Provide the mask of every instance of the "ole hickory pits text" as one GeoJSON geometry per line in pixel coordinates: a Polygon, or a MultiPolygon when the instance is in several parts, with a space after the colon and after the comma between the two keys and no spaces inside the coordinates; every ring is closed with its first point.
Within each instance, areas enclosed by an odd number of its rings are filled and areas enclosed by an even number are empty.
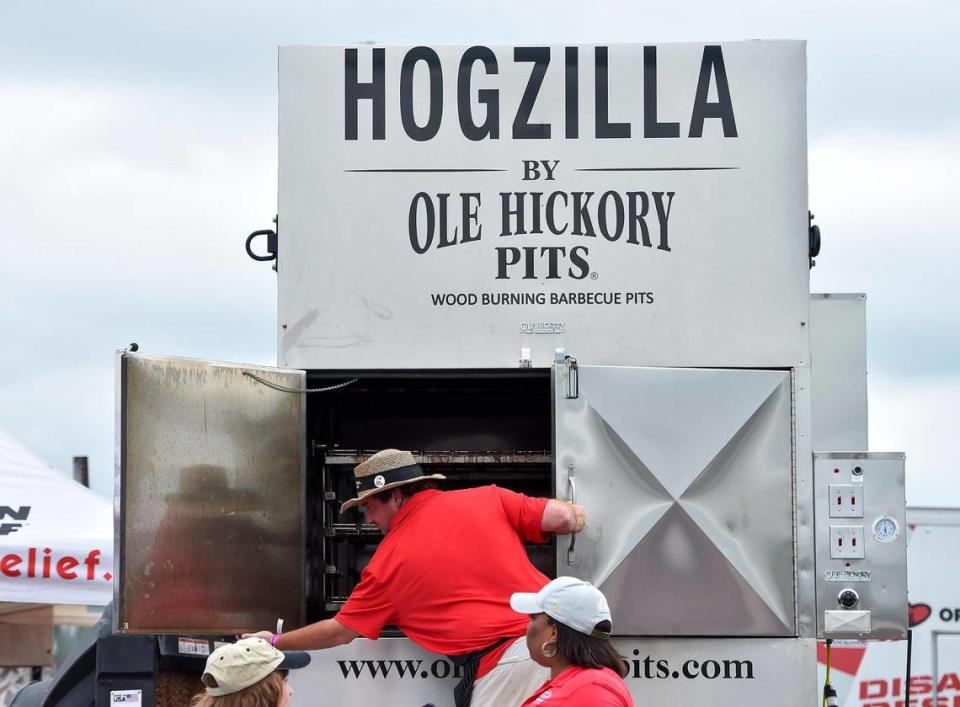
{"type": "MultiPolygon", "coordinates": [[[[532,190],[499,193],[498,238],[506,239],[496,249],[496,279],[586,279],[591,273],[588,259],[590,239],[602,238],[606,241],[670,252],[669,221],[675,191],[562,191],[532,190]],[[554,245],[556,235],[568,238],[567,245],[554,245]],[[539,243],[531,242],[530,236],[545,236],[539,243]]],[[[411,201],[408,214],[408,233],[411,247],[417,253],[480,241],[484,233],[481,196],[479,192],[430,194],[418,191],[411,201]]],[[[523,160],[523,181],[553,181],[560,161],[523,160]]]]}

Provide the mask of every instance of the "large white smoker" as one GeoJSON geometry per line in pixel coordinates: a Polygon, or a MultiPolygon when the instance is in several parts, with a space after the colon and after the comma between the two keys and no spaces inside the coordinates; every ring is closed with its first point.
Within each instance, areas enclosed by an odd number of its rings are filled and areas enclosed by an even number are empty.
{"type": "MultiPolygon", "coordinates": [[[[530,550],[531,559],[549,575],[575,574],[599,586],[611,602],[618,648],[632,666],[628,682],[638,704],[811,706],[817,701],[816,638],[902,640],[907,631],[903,455],[867,452],[863,296],[810,296],[811,234],[807,195],[805,43],[756,41],[710,44],[535,46],[401,46],[293,47],[280,50],[278,229],[247,248],[277,262],[278,370],[123,352],[118,357],[116,633],[183,635],[175,651],[203,654],[205,637],[332,616],[348,595],[380,537],[357,513],[338,516],[338,505],[352,495],[351,466],[380,447],[411,448],[423,465],[446,474],[451,488],[494,482],[530,494],[568,498],[587,508],[586,531],[530,550]]],[[[456,669],[396,634],[316,654],[310,668],[292,677],[299,695],[321,694],[328,704],[451,705],[456,669]]]]}

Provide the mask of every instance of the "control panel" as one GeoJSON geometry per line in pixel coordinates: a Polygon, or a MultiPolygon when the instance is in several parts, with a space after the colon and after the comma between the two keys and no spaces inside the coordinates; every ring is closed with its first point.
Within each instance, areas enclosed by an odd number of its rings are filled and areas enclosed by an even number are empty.
{"type": "Polygon", "coordinates": [[[814,454],[815,516],[818,638],[881,639],[905,639],[908,623],[904,466],[904,454],[898,453],[851,452],[819,452],[814,454]]]}

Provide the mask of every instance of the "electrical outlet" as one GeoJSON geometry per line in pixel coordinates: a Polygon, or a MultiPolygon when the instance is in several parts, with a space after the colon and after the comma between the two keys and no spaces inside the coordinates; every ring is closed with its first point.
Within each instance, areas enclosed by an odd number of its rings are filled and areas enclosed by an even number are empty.
{"type": "Polygon", "coordinates": [[[830,484],[828,496],[829,508],[829,518],[860,518],[864,517],[863,508],[863,489],[861,485],[841,484],[830,484]]]}
{"type": "Polygon", "coordinates": [[[864,559],[864,526],[830,526],[831,559],[864,559]]]}

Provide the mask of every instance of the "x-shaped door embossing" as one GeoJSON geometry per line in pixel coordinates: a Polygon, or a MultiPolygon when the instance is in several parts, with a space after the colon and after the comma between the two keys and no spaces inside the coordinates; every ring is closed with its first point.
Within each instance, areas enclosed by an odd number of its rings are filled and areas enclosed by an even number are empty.
{"type": "Polygon", "coordinates": [[[604,590],[612,604],[619,632],[640,635],[793,635],[795,631],[793,545],[790,375],[786,372],[697,369],[636,369],[580,366],[580,399],[557,398],[557,436],[558,488],[563,488],[563,470],[571,464],[575,467],[579,499],[587,507],[589,528],[577,546],[575,564],[565,569],[592,581],[604,590]]]}

